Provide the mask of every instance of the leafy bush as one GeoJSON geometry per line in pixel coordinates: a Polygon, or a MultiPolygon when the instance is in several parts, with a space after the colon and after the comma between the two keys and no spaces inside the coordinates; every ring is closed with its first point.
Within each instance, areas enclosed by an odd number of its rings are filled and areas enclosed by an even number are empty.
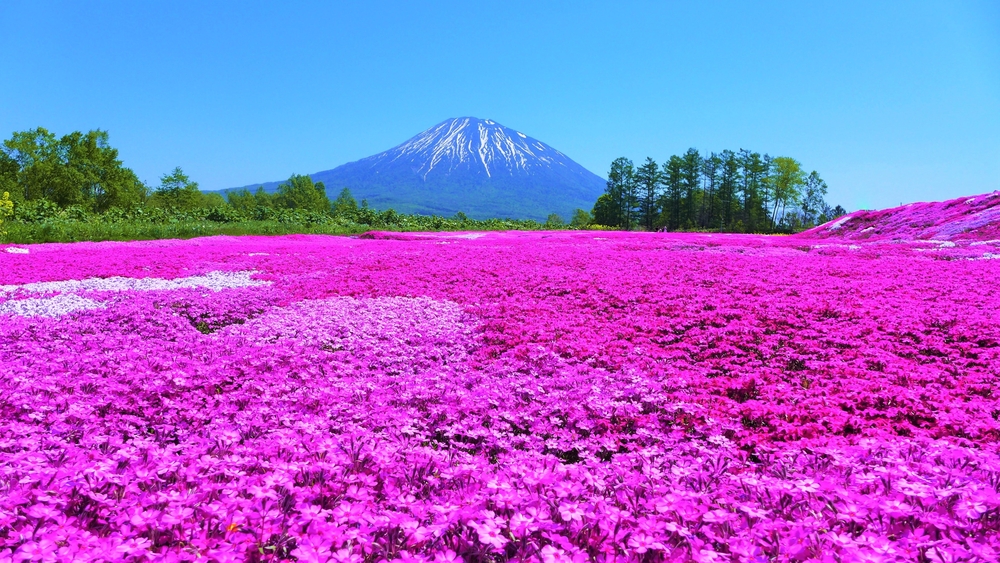
{"type": "Polygon", "coordinates": [[[6,235],[6,231],[3,228],[3,224],[7,218],[13,215],[14,205],[10,198],[10,194],[7,192],[3,192],[0,196],[0,236],[6,235]]]}

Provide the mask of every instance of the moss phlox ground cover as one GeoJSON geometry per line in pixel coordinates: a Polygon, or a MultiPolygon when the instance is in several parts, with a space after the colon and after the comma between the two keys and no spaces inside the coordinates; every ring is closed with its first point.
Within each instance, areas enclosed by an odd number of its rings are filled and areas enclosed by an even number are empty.
{"type": "Polygon", "coordinates": [[[314,236],[211,238],[175,242],[42,244],[0,254],[0,561],[299,561],[303,562],[458,561],[996,561],[1000,550],[1000,412],[996,392],[1000,359],[1000,265],[998,244],[983,236],[947,245],[785,237],[545,232],[541,233],[371,234],[356,239],[314,236]]]}
{"type": "Polygon", "coordinates": [[[835,238],[859,240],[879,240],[918,241],[922,240],[980,242],[992,239],[1000,239],[1000,190],[990,193],[939,202],[922,202],[908,204],[900,207],[871,211],[857,211],[826,224],[818,226],[800,235],[809,238],[835,238]]]}

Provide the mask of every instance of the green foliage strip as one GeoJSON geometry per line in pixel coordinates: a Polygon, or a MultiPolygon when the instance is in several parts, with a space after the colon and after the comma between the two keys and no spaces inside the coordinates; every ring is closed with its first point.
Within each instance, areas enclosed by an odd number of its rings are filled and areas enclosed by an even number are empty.
{"type": "MultiPolygon", "coordinates": [[[[99,130],[58,137],[41,127],[30,131],[16,132],[0,146],[0,191],[6,194],[0,202],[0,223],[9,231],[0,235],[5,241],[18,243],[179,238],[217,234],[277,234],[302,233],[349,234],[375,229],[407,231],[449,230],[527,230],[567,228],[562,218],[554,214],[543,224],[530,220],[495,219],[473,220],[460,213],[453,218],[401,214],[391,209],[381,211],[370,208],[365,200],[359,204],[345,187],[331,203],[323,183],[315,183],[307,176],[294,174],[274,192],[239,190],[223,196],[217,193],[203,193],[179,166],[161,177],[155,189],[143,184],[118,158],[118,151],[110,146],[107,132],[99,130]]],[[[586,228],[590,223],[589,212],[576,210],[569,227],[586,228]]]]}
{"type": "Polygon", "coordinates": [[[737,152],[728,150],[703,156],[694,148],[681,155],[674,155],[659,166],[651,157],[638,167],[627,157],[616,158],[610,166],[606,190],[595,203],[592,213],[595,224],[623,230],[700,230],[726,232],[753,232],[768,233],[797,231],[828,221],[847,212],[840,206],[832,207],[826,203],[827,185],[815,170],[807,175],[797,160],[787,157],[773,157],[742,149],[737,152]]]}

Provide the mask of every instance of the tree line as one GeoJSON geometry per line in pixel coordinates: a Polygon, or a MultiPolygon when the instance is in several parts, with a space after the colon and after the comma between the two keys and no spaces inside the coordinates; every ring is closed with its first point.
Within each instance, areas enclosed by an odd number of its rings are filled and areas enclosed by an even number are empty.
{"type": "Polygon", "coordinates": [[[592,211],[593,221],[598,224],[625,230],[701,230],[762,233],[791,232],[823,223],[847,212],[840,206],[832,207],[825,201],[828,186],[816,171],[806,174],[797,160],[787,157],[773,157],[744,149],[703,155],[693,147],[682,155],[674,155],[660,165],[650,157],[637,167],[629,158],[622,157],[612,161],[605,191],[598,199],[592,211]]]}
{"type": "Polygon", "coordinates": [[[255,221],[277,221],[287,224],[326,222],[331,217],[344,223],[392,228],[587,228],[595,225],[628,230],[710,230],[724,232],[789,232],[822,223],[845,213],[843,207],[826,204],[827,185],[815,171],[805,174],[797,160],[742,150],[702,155],[694,148],[659,165],[650,157],[639,167],[623,156],[612,163],[605,192],[599,197],[591,214],[578,209],[568,225],[554,213],[544,224],[529,221],[501,220],[472,221],[460,213],[453,218],[405,216],[391,210],[377,211],[355,201],[346,187],[333,202],[328,198],[325,186],[304,175],[294,174],[274,192],[239,190],[223,194],[202,192],[180,167],[162,176],[158,186],[148,186],[123,164],[104,131],[75,132],[59,137],[43,128],[13,133],[0,147],[0,213],[21,222],[41,222],[56,215],[76,220],[98,215],[104,220],[156,221],[205,220],[220,222],[255,221]]]}
{"type": "Polygon", "coordinates": [[[139,236],[155,238],[156,234],[231,232],[274,234],[286,232],[320,232],[337,233],[360,232],[372,228],[399,230],[451,230],[466,229],[493,230],[559,228],[561,223],[508,219],[473,220],[460,213],[451,218],[402,214],[390,209],[380,211],[369,207],[366,201],[357,202],[346,187],[331,202],[325,186],[304,175],[294,174],[271,194],[260,187],[254,192],[244,189],[224,193],[205,193],[178,167],[160,177],[159,185],[149,186],[123,164],[106,131],[75,132],[59,137],[43,128],[14,133],[0,144],[0,237],[6,229],[10,237],[29,242],[139,236]],[[205,226],[206,221],[219,227],[205,226]]]}
{"type": "Polygon", "coordinates": [[[257,213],[263,209],[286,209],[319,212],[332,210],[332,206],[322,184],[314,184],[308,176],[292,175],[273,195],[262,191],[252,195],[245,190],[229,193],[225,198],[217,193],[204,193],[179,167],[160,177],[160,185],[151,187],[142,182],[118,157],[118,150],[110,146],[107,131],[93,130],[87,133],[75,132],[59,137],[43,128],[14,133],[0,147],[0,193],[7,193],[14,209],[22,206],[24,213],[30,213],[32,208],[75,208],[82,213],[106,213],[113,210],[128,211],[144,208],[183,212],[229,206],[238,212],[257,213]]]}

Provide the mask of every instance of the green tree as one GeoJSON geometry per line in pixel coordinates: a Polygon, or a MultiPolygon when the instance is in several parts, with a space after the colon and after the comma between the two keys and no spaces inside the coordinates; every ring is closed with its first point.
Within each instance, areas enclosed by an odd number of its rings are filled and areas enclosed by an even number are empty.
{"type": "Polygon", "coordinates": [[[684,159],[675,155],[669,158],[662,166],[661,179],[665,188],[661,197],[661,204],[666,219],[665,224],[667,230],[677,230],[681,228],[682,210],[684,199],[684,159]]]}
{"type": "Polygon", "coordinates": [[[561,229],[565,227],[565,223],[561,216],[556,213],[549,214],[545,223],[544,224],[544,228],[553,230],[557,229],[561,229]]]}
{"type": "Polygon", "coordinates": [[[772,160],[771,168],[773,173],[768,183],[772,190],[773,207],[770,214],[770,225],[772,230],[776,228],[779,212],[783,213],[786,206],[795,205],[800,201],[802,188],[806,183],[806,177],[799,162],[789,157],[777,157],[772,160]]]}
{"type": "Polygon", "coordinates": [[[619,227],[621,222],[620,207],[614,200],[609,192],[598,197],[593,209],[592,214],[595,224],[611,227],[619,227]]]}
{"type": "Polygon", "coordinates": [[[739,161],[741,169],[741,180],[743,224],[747,232],[757,232],[762,228],[761,224],[767,216],[767,211],[762,204],[761,185],[769,168],[768,158],[762,158],[760,154],[742,148],[739,152],[739,161]]]}
{"type": "Polygon", "coordinates": [[[329,212],[332,206],[326,194],[325,187],[322,182],[316,184],[309,176],[294,174],[287,181],[278,186],[278,190],[275,200],[276,205],[281,208],[302,210],[318,212],[329,212]]]}
{"type": "Polygon", "coordinates": [[[155,206],[170,208],[180,211],[191,211],[202,207],[203,198],[196,182],[191,181],[179,166],[171,172],[160,177],[160,184],[153,195],[153,202],[155,206]]]}
{"type": "Polygon", "coordinates": [[[717,228],[716,217],[718,193],[719,174],[722,167],[722,159],[715,153],[711,153],[709,156],[704,158],[702,162],[701,172],[704,180],[704,185],[701,210],[699,214],[699,226],[710,228],[717,228]]]}
{"type": "Polygon", "coordinates": [[[604,217],[614,222],[605,224],[631,231],[636,215],[637,197],[637,185],[635,175],[635,169],[632,161],[623,156],[613,161],[609,173],[605,192],[609,197],[615,209],[614,214],[604,217]]]}
{"type": "Polygon", "coordinates": [[[13,208],[14,206],[13,202],[10,198],[9,192],[2,192],[0,195],[0,237],[1,237],[7,234],[3,227],[5,219],[13,215],[13,208]]]}
{"type": "Polygon", "coordinates": [[[18,163],[13,159],[4,151],[0,149],[0,193],[8,193],[8,197],[12,193],[16,194],[18,186],[17,177],[19,169],[18,163]]]}
{"type": "Polygon", "coordinates": [[[44,199],[61,206],[80,205],[98,211],[104,211],[113,207],[130,208],[143,204],[148,192],[146,186],[118,158],[118,151],[110,146],[108,132],[95,129],[86,133],[74,132],[59,138],[42,127],[32,130],[14,133],[10,139],[4,141],[0,163],[0,181],[14,193],[14,199],[25,201],[44,199]]]}
{"type": "Polygon", "coordinates": [[[349,188],[345,187],[334,201],[332,205],[334,216],[353,217],[356,213],[358,209],[358,205],[355,199],[350,192],[349,188]]]}
{"type": "Polygon", "coordinates": [[[680,222],[681,228],[690,229],[695,226],[696,216],[695,212],[700,186],[702,159],[697,149],[691,148],[682,156],[681,177],[683,200],[680,222]]]}
{"type": "Polygon", "coordinates": [[[739,158],[732,150],[725,150],[719,155],[722,162],[720,174],[719,196],[721,209],[721,229],[726,230],[732,230],[737,216],[741,214],[738,196],[738,187],[741,182],[739,158]]]}
{"type": "Polygon", "coordinates": [[[118,151],[110,146],[107,131],[91,131],[85,134],[75,132],[64,137],[61,141],[68,151],[68,165],[76,174],[79,179],[85,199],[91,201],[96,211],[102,212],[112,208],[135,208],[144,203],[149,191],[131,169],[126,168],[118,158],[118,151]]]}
{"type": "Polygon", "coordinates": [[[848,213],[843,207],[839,205],[832,207],[827,203],[824,202],[823,208],[817,221],[819,225],[833,220],[848,213]]]}
{"type": "Polygon", "coordinates": [[[649,231],[653,230],[657,214],[657,202],[661,176],[657,163],[648,156],[645,163],[637,169],[635,174],[639,204],[639,222],[649,231]]]}
{"type": "Polygon", "coordinates": [[[638,224],[650,229],[649,217],[656,216],[651,227],[669,230],[705,228],[731,232],[767,232],[799,228],[804,220],[820,220],[833,212],[832,208],[822,207],[826,186],[817,173],[805,177],[799,162],[787,157],[773,157],[744,149],[737,152],[726,150],[703,157],[697,149],[691,148],[682,155],[670,156],[654,174],[655,162],[649,157],[637,170],[626,157],[617,158],[612,164],[606,189],[593,208],[593,219],[599,224],[627,229],[638,224]],[[650,192],[655,193],[655,212],[649,213],[648,202],[650,192]],[[786,212],[803,204],[804,214],[786,212]],[[658,185],[652,189],[654,178],[658,185]]]}
{"type": "Polygon", "coordinates": [[[588,227],[592,223],[593,219],[590,213],[583,209],[576,209],[573,214],[572,218],[570,222],[570,227],[574,229],[583,229],[588,227]]]}
{"type": "Polygon", "coordinates": [[[775,225],[771,220],[771,216],[770,209],[772,204],[778,201],[775,195],[774,177],[772,173],[774,168],[774,159],[766,153],[761,156],[761,164],[760,171],[757,181],[759,199],[758,204],[754,211],[759,213],[759,219],[755,221],[761,230],[773,231],[775,225]]]}
{"type": "Polygon", "coordinates": [[[274,207],[274,195],[267,192],[266,191],[263,186],[259,186],[253,195],[256,205],[258,209],[274,207]]]}
{"type": "Polygon", "coordinates": [[[257,207],[254,195],[245,188],[244,189],[227,192],[226,197],[227,203],[236,211],[242,215],[249,217],[254,217],[257,207]]]}
{"type": "Polygon", "coordinates": [[[801,201],[801,208],[804,226],[808,227],[816,225],[820,214],[825,206],[825,197],[827,193],[827,186],[816,171],[812,171],[806,179],[804,189],[803,197],[801,201]]]}
{"type": "Polygon", "coordinates": [[[259,186],[256,191],[252,193],[245,188],[240,190],[228,192],[226,195],[226,199],[230,207],[240,215],[246,218],[250,218],[261,220],[268,218],[271,212],[274,207],[273,196],[265,191],[263,186],[259,186]]]}
{"type": "Polygon", "coordinates": [[[13,133],[11,137],[3,142],[3,152],[7,161],[13,162],[16,167],[16,181],[18,189],[14,191],[14,200],[27,201],[45,198],[46,194],[46,176],[51,174],[51,170],[58,160],[55,135],[40,127],[33,130],[13,133]]]}

